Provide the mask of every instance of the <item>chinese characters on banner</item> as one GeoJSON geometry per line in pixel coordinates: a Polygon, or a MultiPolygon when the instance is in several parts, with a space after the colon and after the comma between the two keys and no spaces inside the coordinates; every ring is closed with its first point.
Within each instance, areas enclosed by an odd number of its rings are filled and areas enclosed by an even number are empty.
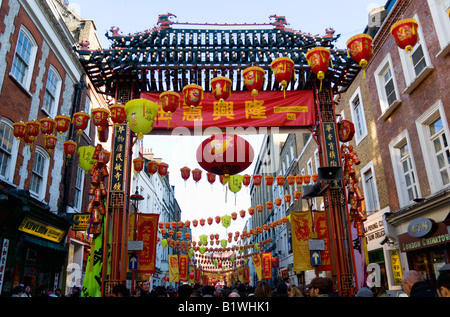
{"type": "Polygon", "coordinates": [[[262,279],[272,279],[272,257],[271,252],[263,252],[262,255],[262,279]]]}
{"type": "Polygon", "coordinates": [[[310,211],[306,211],[302,212],[291,212],[292,241],[293,253],[294,271],[304,271],[314,269],[314,268],[311,264],[309,246],[308,242],[312,228],[312,217],[310,211]]]}
{"type": "Polygon", "coordinates": [[[258,99],[254,99],[249,92],[234,92],[227,100],[222,103],[216,100],[210,92],[205,92],[202,101],[199,106],[192,110],[186,104],[181,104],[177,111],[173,112],[170,118],[167,113],[163,111],[159,99],[159,93],[155,93],[145,92],[141,93],[141,98],[150,100],[159,104],[158,115],[153,130],[162,129],[167,130],[167,120],[171,120],[172,127],[185,127],[189,129],[194,129],[194,126],[200,122],[203,129],[210,127],[218,127],[222,128],[229,127],[294,127],[315,125],[314,95],[312,90],[302,90],[300,91],[290,91],[285,98],[277,92],[265,91],[259,93],[258,99]]]}
{"type": "Polygon", "coordinates": [[[169,254],[169,282],[179,282],[179,274],[178,259],[178,254],[172,255],[169,254]]]}
{"type": "Polygon", "coordinates": [[[188,279],[188,255],[184,254],[185,255],[179,255],[179,281],[187,281],[188,279]]]}
{"type": "Polygon", "coordinates": [[[317,236],[318,239],[324,240],[325,244],[325,250],[321,251],[321,260],[322,264],[316,268],[320,271],[332,271],[331,262],[331,254],[329,245],[328,230],[326,216],[325,211],[314,211],[314,228],[318,235],[317,236]]]}
{"type": "Polygon", "coordinates": [[[137,241],[143,241],[143,250],[138,251],[138,262],[139,272],[144,273],[155,273],[156,248],[156,244],[158,228],[158,224],[159,214],[148,214],[138,213],[137,232],[137,241]]]}
{"type": "Polygon", "coordinates": [[[127,146],[126,142],[127,138],[127,124],[123,124],[115,128],[115,135],[113,148],[112,155],[112,160],[110,182],[110,192],[124,192],[124,182],[126,163],[126,157],[127,146]]]}
{"type": "Polygon", "coordinates": [[[255,270],[259,281],[263,280],[262,279],[262,273],[261,258],[259,254],[254,254],[256,255],[252,255],[252,259],[255,270]]]}

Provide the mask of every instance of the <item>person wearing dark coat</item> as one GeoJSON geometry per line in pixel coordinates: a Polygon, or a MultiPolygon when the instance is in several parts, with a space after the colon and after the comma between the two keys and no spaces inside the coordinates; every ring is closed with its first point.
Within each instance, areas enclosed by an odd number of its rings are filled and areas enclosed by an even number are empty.
{"type": "Polygon", "coordinates": [[[430,287],[423,278],[419,272],[413,270],[404,273],[402,279],[402,285],[404,292],[410,297],[437,297],[437,295],[430,287]]]}

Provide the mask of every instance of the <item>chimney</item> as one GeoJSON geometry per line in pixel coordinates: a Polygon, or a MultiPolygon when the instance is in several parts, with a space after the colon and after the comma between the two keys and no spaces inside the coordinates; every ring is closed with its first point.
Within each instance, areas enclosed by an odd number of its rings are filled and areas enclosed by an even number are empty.
{"type": "Polygon", "coordinates": [[[387,15],[387,13],[386,9],[382,6],[374,9],[369,13],[368,22],[368,27],[367,34],[374,38],[379,29],[384,21],[387,15]]]}
{"type": "Polygon", "coordinates": [[[144,148],[143,153],[143,157],[148,160],[153,160],[154,154],[152,150],[154,149],[151,148],[150,150],[146,148],[144,148]]]}

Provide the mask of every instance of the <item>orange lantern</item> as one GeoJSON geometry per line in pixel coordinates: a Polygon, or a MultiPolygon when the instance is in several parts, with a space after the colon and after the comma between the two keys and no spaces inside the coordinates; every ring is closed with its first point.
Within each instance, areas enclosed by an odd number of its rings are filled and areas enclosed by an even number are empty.
{"type": "Polygon", "coordinates": [[[245,210],[241,210],[239,211],[241,218],[244,218],[245,216],[246,211],[245,210]]]}
{"type": "Polygon", "coordinates": [[[295,176],[295,180],[298,186],[302,185],[303,181],[303,176],[298,174],[295,176]]]}
{"type": "Polygon", "coordinates": [[[253,184],[257,187],[259,187],[261,185],[262,177],[261,175],[253,175],[253,184]]]}
{"type": "Polygon", "coordinates": [[[216,77],[211,80],[211,83],[212,93],[215,99],[219,101],[219,105],[223,105],[225,100],[231,95],[232,82],[229,78],[225,77],[216,77]]]}
{"type": "Polygon", "coordinates": [[[184,225],[185,225],[186,228],[189,228],[191,223],[191,221],[190,220],[186,220],[184,225]]]}
{"type": "Polygon", "coordinates": [[[206,175],[207,173],[207,181],[212,185],[213,185],[216,179],[216,175],[212,173],[207,172],[206,175]]]}
{"type": "Polygon", "coordinates": [[[168,129],[170,126],[170,121],[172,117],[172,113],[176,111],[179,104],[180,97],[179,94],[173,91],[166,91],[161,94],[159,98],[161,102],[163,111],[167,113],[168,117],[168,129]]]}
{"type": "Polygon", "coordinates": [[[311,178],[313,182],[313,183],[317,182],[319,178],[318,175],[319,174],[313,174],[312,173],[311,178]]]}
{"type": "Polygon", "coordinates": [[[13,123],[13,132],[14,136],[18,139],[21,139],[25,137],[27,129],[26,124],[22,122],[16,122],[18,123],[13,123]]]}
{"type": "Polygon", "coordinates": [[[288,175],[286,178],[287,181],[290,186],[293,186],[295,183],[295,176],[291,175],[288,175]]]}
{"type": "Polygon", "coordinates": [[[304,175],[303,178],[303,182],[307,185],[309,184],[311,180],[311,176],[309,175],[304,175]]]}
{"type": "Polygon", "coordinates": [[[193,226],[196,227],[197,227],[198,223],[198,220],[194,219],[192,222],[193,226]]]}
{"type": "Polygon", "coordinates": [[[34,140],[38,135],[40,131],[40,126],[41,126],[39,122],[34,120],[30,120],[25,123],[26,125],[26,134],[28,139],[32,142],[34,141],[34,140]]]}
{"type": "Polygon", "coordinates": [[[163,162],[159,163],[158,167],[158,171],[159,175],[163,177],[167,175],[168,171],[168,164],[166,163],[163,162]]]}
{"type": "Polygon", "coordinates": [[[283,186],[285,182],[285,177],[282,175],[278,175],[276,178],[277,185],[279,186],[283,186]]]}
{"type": "Polygon", "coordinates": [[[252,216],[253,216],[255,212],[255,208],[251,207],[247,209],[249,210],[248,211],[251,217],[252,216]]]}
{"type": "Polygon", "coordinates": [[[271,201],[267,201],[266,204],[267,209],[270,211],[273,209],[273,202],[271,201]]]}
{"type": "Polygon", "coordinates": [[[201,218],[203,219],[198,220],[200,221],[200,225],[203,226],[205,225],[205,219],[201,218]]]}
{"type": "Polygon", "coordinates": [[[274,176],[270,175],[266,175],[268,176],[265,176],[265,180],[266,186],[267,186],[271,187],[273,184],[274,176]]]}
{"type": "Polygon", "coordinates": [[[110,111],[106,109],[102,108],[95,108],[97,109],[92,109],[92,121],[93,123],[97,128],[98,133],[100,133],[104,130],[105,130],[108,125],[108,120],[110,113],[110,111]]]}
{"type": "Polygon", "coordinates": [[[297,200],[301,198],[301,191],[297,190],[295,191],[294,192],[294,196],[295,200],[297,200]]]}
{"type": "Polygon", "coordinates": [[[317,75],[317,77],[320,81],[320,91],[322,86],[322,81],[325,77],[326,71],[327,73],[330,56],[330,52],[327,48],[321,47],[317,47],[310,50],[306,53],[306,58],[309,66],[313,73],[317,75]]]}
{"type": "Polygon", "coordinates": [[[242,75],[244,79],[244,84],[246,87],[251,93],[252,97],[257,97],[259,91],[263,88],[265,71],[260,67],[254,66],[253,66],[246,68],[242,73],[242,75]]]}
{"type": "Polygon", "coordinates": [[[232,212],[231,215],[232,220],[236,220],[237,218],[237,213],[236,212],[232,212]]]}
{"type": "Polygon", "coordinates": [[[70,124],[71,121],[70,117],[69,117],[65,115],[57,115],[56,117],[55,115],[56,126],[55,128],[58,133],[58,135],[61,135],[68,131],[70,124]]]}
{"type": "Polygon", "coordinates": [[[78,112],[73,115],[73,119],[74,127],[78,132],[79,136],[80,137],[83,132],[87,127],[88,123],[89,123],[90,115],[84,112],[78,112]]]}
{"type": "Polygon", "coordinates": [[[56,142],[57,144],[58,139],[56,136],[52,135],[49,135],[44,138],[44,146],[48,152],[49,154],[56,146],[56,142]]]}
{"type": "Polygon", "coordinates": [[[365,34],[359,34],[352,37],[347,41],[347,45],[348,51],[353,59],[363,68],[364,72],[364,79],[365,77],[365,69],[367,65],[369,60],[373,53],[372,48],[372,36],[365,34]]]}
{"type": "Polygon", "coordinates": [[[180,229],[184,227],[184,222],[183,221],[179,221],[178,224],[178,228],[180,228],[180,229]]]}
{"type": "Polygon", "coordinates": [[[200,181],[202,172],[200,169],[197,168],[192,171],[192,175],[195,182],[198,183],[200,181]]]}
{"type": "Polygon", "coordinates": [[[274,202],[277,207],[281,207],[280,206],[282,202],[283,201],[279,198],[276,198],[274,201],[274,202]]]}
{"type": "Polygon", "coordinates": [[[194,84],[189,84],[191,85],[187,85],[183,88],[182,92],[184,96],[184,102],[190,109],[192,112],[195,107],[199,105],[203,97],[203,89],[201,86],[194,84]]]}
{"type": "Polygon", "coordinates": [[[153,175],[157,172],[158,172],[159,163],[155,161],[149,161],[147,164],[147,170],[149,174],[153,175]]]}
{"type": "Polygon", "coordinates": [[[243,178],[242,182],[244,186],[248,187],[250,183],[251,179],[251,176],[247,174],[246,173],[243,177],[243,178]]]}
{"type": "Polygon", "coordinates": [[[144,164],[145,162],[143,158],[139,157],[134,159],[133,158],[133,162],[134,170],[138,173],[139,173],[143,170],[144,164]]]}
{"type": "Polygon", "coordinates": [[[211,225],[213,221],[213,218],[212,217],[208,217],[207,220],[208,225],[211,225]]]}
{"type": "Polygon", "coordinates": [[[284,194],[284,199],[287,204],[289,204],[291,201],[291,195],[290,194],[286,194],[285,196],[284,194]]]}
{"type": "Polygon", "coordinates": [[[262,213],[263,209],[263,205],[262,204],[258,204],[256,207],[256,210],[259,212],[257,213],[262,213]]]}
{"type": "Polygon", "coordinates": [[[47,118],[40,119],[41,128],[41,132],[45,135],[48,135],[53,134],[54,129],[56,125],[56,121],[49,117],[47,118]]]}
{"type": "Polygon", "coordinates": [[[75,153],[77,145],[78,144],[73,141],[70,140],[63,142],[64,152],[67,158],[71,158],[74,153],[75,153]]]}
{"type": "Polygon", "coordinates": [[[185,166],[186,167],[184,167],[180,169],[182,178],[183,178],[183,180],[187,181],[188,178],[189,180],[191,169],[185,166]]]}
{"type": "Polygon", "coordinates": [[[172,229],[176,229],[177,227],[177,223],[178,222],[175,221],[171,222],[171,225],[172,229]]]}
{"type": "Polygon", "coordinates": [[[271,68],[273,71],[275,78],[276,81],[280,84],[283,89],[285,95],[285,90],[288,84],[294,76],[294,64],[293,60],[287,57],[280,57],[271,62],[271,68]]]}
{"type": "Polygon", "coordinates": [[[221,217],[220,216],[216,216],[215,219],[215,221],[218,225],[220,223],[221,219],[221,217]]]}
{"type": "Polygon", "coordinates": [[[392,25],[390,30],[392,35],[395,39],[397,46],[403,49],[407,52],[411,52],[418,40],[418,33],[417,35],[418,24],[415,19],[405,19],[397,22],[392,25]]]}
{"type": "Polygon", "coordinates": [[[125,122],[126,118],[126,115],[125,106],[120,104],[115,104],[110,106],[110,113],[111,119],[114,124],[115,127],[117,127],[124,122],[125,122]]]}

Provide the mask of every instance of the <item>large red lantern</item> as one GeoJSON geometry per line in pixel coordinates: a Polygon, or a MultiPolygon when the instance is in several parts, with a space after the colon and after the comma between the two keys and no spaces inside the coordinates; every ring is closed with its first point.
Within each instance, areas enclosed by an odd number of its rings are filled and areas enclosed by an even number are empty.
{"type": "Polygon", "coordinates": [[[201,178],[202,172],[200,169],[196,168],[197,169],[192,170],[192,175],[195,182],[197,183],[199,182],[201,178]]]}
{"type": "Polygon", "coordinates": [[[330,52],[327,48],[321,47],[317,47],[310,50],[306,53],[306,58],[309,66],[313,73],[317,75],[317,77],[320,81],[320,90],[322,85],[322,81],[325,77],[325,73],[326,73],[328,69],[330,56],[330,52]]]}
{"type": "Polygon", "coordinates": [[[46,135],[46,136],[44,139],[44,146],[48,152],[49,154],[56,146],[56,142],[57,144],[58,139],[56,136],[52,135],[46,135]]]}
{"type": "Polygon", "coordinates": [[[53,119],[48,117],[46,118],[40,119],[41,128],[41,132],[45,135],[48,135],[53,134],[54,129],[56,125],[56,121],[53,119]]]}
{"type": "Polygon", "coordinates": [[[219,105],[223,105],[225,99],[226,100],[231,94],[232,82],[229,78],[225,77],[216,77],[211,80],[211,85],[212,93],[215,99],[219,101],[219,105]]]}
{"type": "Polygon", "coordinates": [[[291,187],[294,186],[295,182],[295,176],[294,176],[290,174],[290,175],[287,176],[286,179],[288,183],[291,187]]]}
{"type": "Polygon", "coordinates": [[[26,133],[27,137],[30,141],[34,141],[34,140],[38,135],[40,131],[40,126],[41,126],[39,122],[34,120],[30,120],[25,123],[26,125],[26,133]]]}
{"type": "Polygon", "coordinates": [[[275,80],[280,84],[283,89],[284,93],[286,88],[288,84],[294,76],[294,64],[293,60],[287,57],[280,57],[271,62],[271,67],[275,76],[275,80]]]}
{"type": "Polygon", "coordinates": [[[18,139],[22,139],[25,137],[27,130],[26,124],[22,122],[16,122],[18,123],[13,123],[13,132],[14,136],[18,139]]]}
{"type": "Polygon", "coordinates": [[[207,176],[207,181],[212,185],[213,185],[216,179],[216,175],[212,173],[207,172],[206,174],[207,176]]]}
{"type": "Polygon", "coordinates": [[[418,36],[417,32],[418,28],[418,22],[414,19],[405,19],[397,22],[392,25],[390,30],[392,35],[395,39],[397,46],[403,49],[407,52],[410,52],[418,41],[418,36]]]}
{"type": "Polygon", "coordinates": [[[253,182],[254,186],[259,187],[261,184],[262,180],[262,176],[257,174],[255,175],[253,175],[253,182]]]}
{"type": "Polygon", "coordinates": [[[77,143],[73,141],[70,140],[63,142],[64,152],[67,158],[71,158],[74,153],[75,153],[77,145],[77,143]]]}
{"type": "Polygon", "coordinates": [[[139,173],[143,170],[144,164],[145,162],[143,158],[139,157],[134,159],[133,160],[133,165],[136,172],[139,173]]]}
{"type": "Polygon", "coordinates": [[[248,209],[249,215],[252,216],[253,216],[255,212],[255,208],[251,207],[249,208],[248,209]]]}
{"type": "Polygon", "coordinates": [[[242,182],[244,186],[248,187],[251,181],[251,176],[247,174],[246,173],[243,177],[243,178],[242,182]]]}
{"type": "Polygon", "coordinates": [[[207,171],[219,175],[223,175],[224,182],[228,181],[230,175],[234,175],[248,168],[251,164],[254,156],[254,152],[252,147],[245,139],[233,134],[217,134],[203,141],[198,148],[196,154],[197,160],[200,166],[207,171]]]}
{"type": "Polygon", "coordinates": [[[184,103],[192,110],[199,105],[203,97],[203,88],[200,86],[195,84],[192,84],[184,86],[183,90],[182,90],[184,98],[184,103]]]}
{"type": "Polygon", "coordinates": [[[158,169],[159,163],[155,161],[149,161],[147,164],[147,170],[149,174],[154,175],[157,171],[158,173],[158,169]]]}
{"type": "Polygon", "coordinates": [[[355,129],[354,125],[351,121],[347,120],[342,120],[341,122],[337,124],[339,139],[342,142],[346,142],[351,141],[355,133],[355,129]]]}
{"type": "Polygon", "coordinates": [[[273,202],[271,201],[267,201],[266,204],[267,209],[270,211],[273,209],[273,202]]]}
{"type": "Polygon", "coordinates": [[[70,117],[69,117],[65,115],[57,115],[56,117],[55,115],[56,126],[55,128],[58,133],[58,135],[61,135],[68,131],[70,124],[71,121],[70,117]]]}
{"type": "Polygon", "coordinates": [[[372,37],[367,34],[359,34],[352,37],[347,41],[347,45],[348,51],[353,59],[363,68],[364,72],[364,78],[365,76],[365,69],[368,63],[368,61],[373,54],[372,49],[372,37]]]}
{"type": "Polygon", "coordinates": [[[253,66],[246,68],[242,73],[242,75],[244,79],[244,84],[254,98],[257,97],[259,91],[263,88],[264,82],[265,77],[264,79],[265,72],[263,71],[265,70],[260,67],[254,66],[253,66]]]}
{"type": "Polygon", "coordinates": [[[78,112],[73,115],[73,119],[74,127],[78,132],[77,132],[79,135],[79,139],[80,141],[80,137],[84,130],[86,129],[89,122],[90,117],[89,114],[88,114],[84,112],[78,112]]]}
{"type": "Polygon", "coordinates": [[[275,176],[270,175],[266,175],[264,179],[265,179],[266,186],[271,187],[273,185],[274,177],[275,176]]]}
{"type": "Polygon", "coordinates": [[[163,162],[162,162],[160,163],[159,163],[158,167],[158,171],[159,175],[161,175],[163,177],[167,175],[168,171],[168,164],[163,162]]]}
{"type": "Polygon", "coordinates": [[[190,175],[191,169],[185,166],[186,167],[181,168],[180,171],[181,171],[181,175],[184,181],[187,181],[189,179],[190,175]]]}
{"type": "Polygon", "coordinates": [[[276,178],[277,185],[279,186],[283,186],[285,182],[285,177],[282,175],[278,175],[276,178]]]}
{"type": "Polygon", "coordinates": [[[101,131],[105,130],[108,124],[108,120],[110,113],[110,111],[106,109],[102,108],[96,108],[91,111],[93,124],[97,127],[97,131],[101,134],[101,131]]]}
{"type": "Polygon", "coordinates": [[[159,98],[161,102],[163,111],[167,113],[168,117],[168,129],[170,126],[170,121],[172,117],[172,113],[176,111],[179,104],[180,98],[179,94],[173,91],[167,91],[162,93],[161,94],[159,98]]]}
{"type": "Polygon", "coordinates": [[[115,127],[117,127],[125,121],[127,117],[125,109],[125,106],[120,104],[114,104],[110,106],[110,114],[111,120],[114,124],[115,127]]]}

